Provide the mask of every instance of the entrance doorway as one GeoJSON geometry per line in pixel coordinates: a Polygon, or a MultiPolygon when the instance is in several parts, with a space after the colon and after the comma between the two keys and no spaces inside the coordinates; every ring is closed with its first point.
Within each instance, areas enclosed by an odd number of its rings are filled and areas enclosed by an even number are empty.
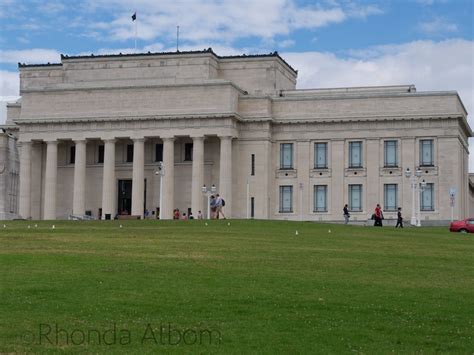
{"type": "MultiPolygon", "coordinates": [[[[118,209],[118,214],[125,214],[125,210],[130,216],[132,205],[132,182],[131,178],[126,180],[118,180],[118,205],[117,203],[118,209]]],[[[147,188],[146,179],[144,179],[144,202],[143,211],[145,211],[146,201],[146,190],[147,188]]]]}
{"type": "Polygon", "coordinates": [[[132,180],[119,180],[118,183],[118,214],[131,214],[131,209],[132,187],[132,180]]]}

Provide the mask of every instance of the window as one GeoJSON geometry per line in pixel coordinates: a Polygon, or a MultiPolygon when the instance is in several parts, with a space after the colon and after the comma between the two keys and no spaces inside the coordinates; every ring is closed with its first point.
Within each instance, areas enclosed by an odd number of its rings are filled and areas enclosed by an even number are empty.
{"type": "Polygon", "coordinates": [[[349,185],[349,210],[354,211],[362,211],[362,185],[358,184],[356,185],[349,185]]]}
{"type": "Polygon", "coordinates": [[[361,140],[356,142],[349,142],[349,168],[361,168],[362,166],[362,144],[361,140]]]}
{"type": "Polygon", "coordinates": [[[185,143],[184,148],[185,148],[185,152],[184,159],[186,161],[192,161],[193,159],[193,143],[185,143]]]}
{"type": "Polygon", "coordinates": [[[327,212],[327,185],[315,185],[314,188],[314,212],[327,212]]]}
{"type": "Polygon", "coordinates": [[[432,166],[434,165],[433,148],[433,141],[434,140],[431,139],[427,140],[420,140],[420,166],[432,166]]]}
{"type": "Polygon", "coordinates": [[[396,211],[398,206],[397,197],[398,189],[398,185],[396,184],[385,184],[384,187],[384,210],[389,211],[396,211]]]}
{"type": "Polygon", "coordinates": [[[98,154],[97,163],[101,164],[104,163],[104,145],[98,145],[98,154]]]}
{"type": "Polygon", "coordinates": [[[384,166],[387,167],[397,167],[398,165],[397,152],[397,148],[398,142],[395,140],[384,141],[384,166]]]}
{"type": "Polygon", "coordinates": [[[327,156],[328,155],[327,148],[327,143],[315,143],[314,146],[314,168],[317,169],[326,168],[328,167],[327,156]]]}
{"type": "Polygon", "coordinates": [[[70,159],[69,163],[71,164],[75,164],[75,153],[76,149],[75,148],[77,147],[73,146],[70,146],[70,159]]]}
{"type": "Polygon", "coordinates": [[[133,144],[128,144],[127,147],[126,158],[126,162],[133,162],[133,156],[134,148],[133,144]]]}
{"type": "Polygon", "coordinates": [[[422,192],[421,205],[421,210],[424,211],[434,211],[434,184],[432,183],[427,183],[425,187],[422,192]]]}
{"type": "Polygon", "coordinates": [[[293,186],[280,186],[280,202],[279,206],[280,206],[279,212],[282,213],[286,213],[293,212],[292,205],[292,196],[293,186]]]}
{"type": "Polygon", "coordinates": [[[255,174],[255,154],[251,154],[251,176],[254,176],[255,174]]]}
{"type": "Polygon", "coordinates": [[[280,144],[280,169],[293,169],[293,144],[291,143],[284,143],[280,144]]]}
{"type": "Polygon", "coordinates": [[[155,162],[162,162],[163,160],[163,144],[156,144],[155,147],[155,162]]]}

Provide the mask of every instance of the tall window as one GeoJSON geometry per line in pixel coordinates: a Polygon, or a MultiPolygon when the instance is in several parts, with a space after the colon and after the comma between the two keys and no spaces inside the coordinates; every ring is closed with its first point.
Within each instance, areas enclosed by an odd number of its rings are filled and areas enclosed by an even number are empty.
{"type": "Polygon", "coordinates": [[[75,155],[76,147],[74,146],[70,146],[70,159],[69,163],[71,164],[75,164],[75,155]]]}
{"type": "Polygon", "coordinates": [[[362,166],[362,143],[361,141],[357,141],[355,142],[349,142],[349,168],[361,168],[362,166]]]}
{"type": "Polygon", "coordinates": [[[327,143],[315,143],[314,146],[314,167],[315,169],[326,168],[328,167],[328,162],[327,158],[328,154],[327,149],[327,143]]]}
{"type": "Polygon", "coordinates": [[[292,200],[293,186],[280,186],[280,199],[279,207],[280,205],[279,212],[282,213],[286,213],[293,212],[292,200]]]}
{"type": "Polygon", "coordinates": [[[255,217],[255,198],[253,197],[251,197],[251,201],[249,202],[251,202],[250,213],[250,217],[253,218],[255,217]]]}
{"type": "Polygon", "coordinates": [[[133,162],[133,158],[134,146],[133,144],[129,144],[127,145],[126,158],[126,162],[133,162]]]}
{"type": "Polygon", "coordinates": [[[315,185],[314,188],[314,212],[326,212],[327,210],[327,185],[315,185]]]}
{"type": "Polygon", "coordinates": [[[251,176],[254,176],[255,174],[255,154],[251,154],[251,176]]]}
{"type": "Polygon", "coordinates": [[[427,139],[429,140],[420,140],[420,166],[433,166],[434,164],[433,140],[431,139],[427,139]]]}
{"type": "Polygon", "coordinates": [[[101,164],[104,163],[104,145],[102,144],[100,145],[98,145],[98,150],[97,163],[101,164]]]}
{"type": "Polygon", "coordinates": [[[398,206],[397,195],[398,191],[398,187],[397,184],[385,184],[384,187],[384,210],[389,211],[396,211],[398,206]]]}
{"type": "Polygon", "coordinates": [[[384,142],[384,166],[387,167],[397,167],[398,165],[397,152],[397,148],[398,142],[395,140],[389,140],[384,142]]]}
{"type": "Polygon", "coordinates": [[[280,169],[293,169],[293,144],[291,143],[284,143],[280,144],[280,169]]]}
{"type": "Polygon", "coordinates": [[[163,160],[163,144],[156,144],[155,147],[155,162],[162,162],[163,160]]]}
{"type": "Polygon", "coordinates": [[[352,211],[362,211],[362,185],[358,184],[354,184],[356,185],[349,185],[349,209],[352,211]]]}
{"type": "Polygon", "coordinates": [[[424,211],[433,211],[435,210],[434,201],[434,184],[432,183],[427,183],[423,191],[422,190],[421,206],[421,210],[424,211]]]}
{"type": "Polygon", "coordinates": [[[185,147],[185,153],[184,160],[187,161],[192,161],[193,159],[193,143],[185,143],[184,149],[185,147]]]}

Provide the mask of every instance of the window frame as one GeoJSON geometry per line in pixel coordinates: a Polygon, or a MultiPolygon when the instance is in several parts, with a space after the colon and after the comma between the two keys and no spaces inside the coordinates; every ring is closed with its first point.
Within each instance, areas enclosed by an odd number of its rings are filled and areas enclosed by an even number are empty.
{"type": "Polygon", "coordinates": [[[349,184],[348,187],[348,207],[350,211],[355,212],[362,212],[363,210],[363,194],[362,196],[363,189],[363,185],[361,184],[349,184]],[[353,189],[356,187],[360,188],[359,189],[360,208],[356,210],[352,204],[352,195],[353,189]]]}
{"type": "Polygon", "coordinates": [[[435,198],[434,183],[427,183],[425,187],[421,193],[420,204],[420,211],[429,212],[435,211],[435,198]],[[429,185],[430,186],[431,200],[431,206],[426,206],[424,205],[425,193],[427,193],[427,189],[429,185]]]}
{"type": "Polygon", "coordinates": [[[420,139],[419,148],[419,166],[422,167],[433,167],[435,159],[434,154],[434,139],[430,138],[428,139],[420,139]],[[423,146],[424,148],[424,142],[430,142],[430,154],[431,160],[429,163],[425,163],[423,159],[423,155],[424,151],[423,146]]]}
{"type": "Polygon", "coordinates": [[[163,160],[163,143],[156,143],[155,146],[155,162],[162,162],[163,160]],[[160,157],[158,156],[161,155],[161,159],[157,159],[160,157]],[[161,150],[160,154],[159,154],[160,148],[161,150]]]}
{"type": "Polygon", "coordinates": [[[398,184],[394,183],[386,183],[388,184],[384,184],[384,204],[383,202],[384,209],[385,211],[389,211],[394,212],[392,211],[397,211],[398,207],[398,184]],[[387,202],[388,198],[388,192],[389,187],[394,187],[395,199],[395,204],[392,209],[391,207],[393,206],[388,206],[387,202]]]}
{"type": "Polygon", "coordinates": [[[350,141],[348,146],[349,152],[349,168],[354,169],[363,168],[364,164],[363,163],[363,141],[350,141]],[[360,161],[358,165],[355,165],[353,161],[352,160],[352,152],[353,148],[357,143],[359,146],[359,151],[360,161]]]}
{"type": "Polygon", "coordinates": [[[279,213],[293,213],[293,185],[280,185],[279,188],[279,213]],[[288,209],[283,207],[284,194],[286,189],[288,189],[290,196],[290,205],[288,209]]]}
{"type": "Polygon", "coordinates": [[[126,144],[126,151],[125,162],[128,163],[133,163],[134,148],[134,144],[126,144]]]}
{"type": "Polygon", "coordinates": [[[313,212],[318,213],[324,212],[328,212],[328,185],[314,185],[313,192],[313,212]],[[324,209],[318,209],[317,205],[319,188],[323,188],[324,194],[324,209]]]}
{"type": "Polygon", "coordinates": [[[102,164],[104,163],[105,153],[105,145],[103,144],[98,144],[97,149],[97,164],[102,164]]]}
{"type": "Polygon", "coordinates": [[[395,168],[399,166],[398,163],[398,140],[385,140],[384,143],[384,167],[387,168],[395,168]],[[394,163],[389,163],[388,160],[388,150],[387,148],[390,143],[394,143],[394,163]]]}
{"type": "Polygon", "coordinates": [[[71,145],[69,148],[69,164],[75,164],[76,147],[75,145],[71,145]]]}
{"type": "Polygon", "coordinates": [[[314,169],[328,169],[329,164],[328,163],[328,142],[314,142],[314,158],[313,165],[314,169]],[[319,166],[318,163],[318,154],[319,148],[320,146],[324,146],[324,157],[325,161],[324,162],[324,166],[319,166]]]}
{"type": "Polygon", "coordinates": [[[185,142],[184,145],[183,150],[184,148],[184,154],[183,161],[188,162],[192,162],[193,160],[193,143],[191,142],[185,142]]]}
{"type": "Polygon", "coordinates": [[[294,147],[293,143],[292,143],[286,142],[288,143],[280,143],[280,170],[290,170],[294,169],[294,147]],[[289,166],[286,166],[284,163],[284,147],[286,147],[286,146],[291,148],[290,162],[289,166]]]}

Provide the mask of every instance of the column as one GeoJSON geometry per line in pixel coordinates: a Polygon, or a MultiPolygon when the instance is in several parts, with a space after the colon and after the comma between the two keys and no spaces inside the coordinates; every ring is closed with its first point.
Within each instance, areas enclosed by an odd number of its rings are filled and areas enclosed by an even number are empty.
{"type": "Polygon", "coordinates": [[[191,205],[193,215],[197,215],[198,211],[204,213],[203,208],[203,201],[202,188],[204,181],[204,137],[193,137],[193,151],[192,174],[192,201],[191,205]]]}
{"type": "Polygon", "coordinates": [[[163,163],[164,167],[163,186],[163,206],[160,206],[160,213],[161,219],[173,219],[174,199],[174,137],[171,138],[163,138],[163,163]]]}
{"type": "Polygon", "coordinates": [[[131,214],[143,218],[144,210],[144,138],[134,139],[133,162],[132,189],[132,209],[131,214]]]}
{"type": "Polygon", "coordinates": [[[31,150],[32,142],[22,142],[20,148],[20,189],[19,209],[19,213],[21,217],[27,219],[31,217],[31,150]]]}
{"type": "Polygon", "coordinates": [[[73,198],[73,215],[85,215],[85,192],[86,170],[86,140],[79,140],[75,142],[75,158],[74,175],[73,198]]]}
{"type": "Polygon", "coordinates": [[[46,162],[45,180],[44,205],[43,214],[44,220],[52,220],[56,219],[56,203],[57,181],[57,164],[58,152],[57,141],[47,141],[46,162]]]}
{"type": "Polygon", "coordinates": [[[116,198],[115,193],[115,139],[110,139],[108,140],[104,140],[104,160],[103,177],[102,200],[102,219],[105,219],[105,215],[109,213],[112,219],[114,216],[114,202],[116,198]]]}
{"type": "Polygon", "coordinates": [[[218,192],[225,201],[224,213],[228,219],[232,216],[231,212],[232,198],[232,137],[228,136],[220,137],[220,172],[219,187],[218,192]]]}

